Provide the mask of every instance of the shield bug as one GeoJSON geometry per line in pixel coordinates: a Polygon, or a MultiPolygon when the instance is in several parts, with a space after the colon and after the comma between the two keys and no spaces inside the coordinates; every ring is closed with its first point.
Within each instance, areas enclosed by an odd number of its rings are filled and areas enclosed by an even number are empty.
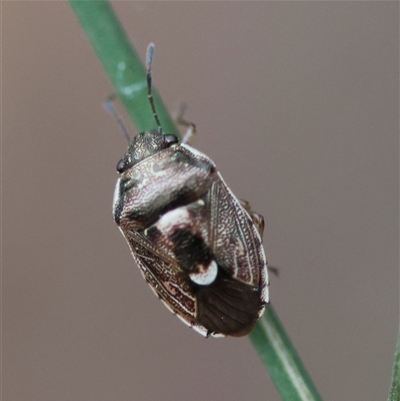
{"type": "Polygon", "coordinates": [[[139,133],[131,141],[125,154],[116,166],[120,176],[115,187],[113,203],[113,217],[128,243],[134,259],[153,290],[166,306],[184,322],[204,336],[242,336],[248,333],[262,314],[268,301],[268,281],[267,264],[262,244],[263,218],[250,210],[249,204],[236,198],[225,182],[211,159],[189,145],[196,130],[195,125],[187,122],[180,116],[177,122],[189,127],[181,143],[175,135],[163,133],[155,108],[151,90],[151,66],[155,44],[149,44],[146,57],[148,96],[158,129],[139,133]]]}

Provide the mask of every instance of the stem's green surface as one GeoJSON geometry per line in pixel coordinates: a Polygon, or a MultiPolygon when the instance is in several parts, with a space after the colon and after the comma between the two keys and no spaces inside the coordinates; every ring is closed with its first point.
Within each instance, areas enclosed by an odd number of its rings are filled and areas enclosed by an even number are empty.
{"type": "Polygon", "coordinates": [[[308,374],[272,306],[273,305],[267,305],[265,312],[261,319],[257,322],[254,328],[249,335],[252,342],[268,372],[283,400],[298,401],[316,401],[322,399],[308,374]]]}
{"type": "MultiPolygon", "coordinates": [[[[129,41],[120,23],[108,1],[70,0],[69,3],[78,18],[79,22],[104,68],[118,95],[122,101],[138,131],[143,131],[153,128],[157,128],[147,97],[146,71],[139,57],[129,41]]],[[[153,94],[156,108],[164,132],[178,134],[176,128],[157,91],[153,88],[153,94]]]]}
{"type": "MultiPolygon", "coordinates": [[[[127,38],[125,33],[109,3],[105,1],[88,1],[68,0],[71,6],[110,79],[138,130],[143,131],[156,127],[147,97],[145,70],[139,58],[127,38]]],[[[264,315],[251,332],[249,336],[283,399],[287,401],[305,400],[309,401],[321,400],[312,382],[271,306],[268,306],[264,315]]],[[[158,94],[154,91],[156,107],[164,132],[177,133],[175,126],[158,94]]]]}
{"type": "Polygon", "coordinates": [[[390,387],[388,401],[400,401],[400,327],[399,329],[395,353],[394,363],[393,366],[391,382],[390,387]]]}

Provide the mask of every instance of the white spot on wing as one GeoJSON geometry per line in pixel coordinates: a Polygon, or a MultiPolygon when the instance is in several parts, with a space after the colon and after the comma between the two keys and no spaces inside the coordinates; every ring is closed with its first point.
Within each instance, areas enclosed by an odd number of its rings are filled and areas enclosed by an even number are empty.
{"type": "Polygon", "coordinates": [[[225,335],[221,333],[214,333],[213,332],[212,337],[217,338],[221,338],[225,337],[225,335]]]}
{"type": "Polygon", "coordinates": [[[218,271],[218,266],[217,264],[213,259],[210,264],[207,266],[201,265],[197,265],[198,271],[189,274],[191,280],[195,283],[201,285],[210,285],[215,279],[217,275],[218,271]]]}
{"type": "Polygon", "coordinates": [[[158,221],[156,226],[158,230],[164,234],[168,234],[174,228],[185,226],[191,221],[187,208],[177,208],[163,215],[158,221]]]}
{"type": "Polygon", "coordinates": [[[115,210],[117,205],[118,205],[119,200],[119,196],[120,180],[122,179],[118,178],[116,184],[114,191],[113,198],[113,216],[115,216],[115,210]]]}
{"type": "Polygon", "coordinates": [[[207,328],[206,330],[203,326],[197,325],[193,325],[192,328],[193,329],[197,332],[204,336],[205,337],[207,337],[207,328]]]}

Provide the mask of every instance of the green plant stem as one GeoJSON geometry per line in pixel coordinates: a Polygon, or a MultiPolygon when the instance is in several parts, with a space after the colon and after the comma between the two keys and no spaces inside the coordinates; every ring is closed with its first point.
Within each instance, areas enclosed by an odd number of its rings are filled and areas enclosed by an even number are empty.
{"type": "Polygon", "coordinates": [[[307,372],[273,308],[272,305],[267,305],[265,312],[261,319],[257,322],[254,328],[250,333],[249,336],[279,393],[284,400],[296,401],[300,400],[305,401],[312,401],[322,400],[310,377],[307,372]]]}
{"type": "MultiPolygon", "coordinates": [[[[89,1],[69,0],[70,4],[109,77],[138,130],[142,131],[152,128],[156,128],[153,116],[148,103],[145,76],[145,70],[139,58],[129,42],[113,10],[107,1],[89,1]]],[[[321,399],[274,311],[272,306],[268,306],[264,315],[251,332],[249,336],[283,399],[287,401],[305,400],[310,401],[321,399]]],[[[156,106],[164,132],[177,133],[175,126],[158,94],[154,91],[156,106]]]]}
{"type": "MultiPolygon", "coordinates": [[[[69,0],[69,3],[76,15],[80,24],[96,53],[116,91],[139,132],[157,127],[149,105],[147,94],[146,71],[139,57],[129,41],[117,17],[108,1],[76,0],[69,0]]],[[[160,97],[157,91],[153,86],[152,90],[155,104],[164,132],[178,134],[176,127],[160,97]]]]}
{"type": "Polygon", "coordinates": [[[399,401],[400,399],[400,327],[399,329],[396,347],[393,367],[389,393],[388,401],[399,401]]]}

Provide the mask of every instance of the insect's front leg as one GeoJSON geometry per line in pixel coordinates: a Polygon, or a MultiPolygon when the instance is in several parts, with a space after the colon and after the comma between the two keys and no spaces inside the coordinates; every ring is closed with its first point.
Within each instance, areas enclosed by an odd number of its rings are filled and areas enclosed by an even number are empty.
{"type": "Polygon", "coordinates": [[[175,117],[175,122],[179,125],[187,128],[186,132],[183,137],[182,142],[184,144],[192,145],[194,141],[196,133],[197,133],[196,125],[192,122],[190,122],[184,119],[183,116],[187,108],[187,105],[183,102],[180,106],[178,114],[176,118],[175,117]]]}
{"type": "Polygon", "coordinates": [[[242,199],[238,199],[241,205],[249,214],[261,237],[261,241],[263,239],[264,225],[264,218],[262,215],[251,210],[251,207],[248,201],[242,199]]]}

